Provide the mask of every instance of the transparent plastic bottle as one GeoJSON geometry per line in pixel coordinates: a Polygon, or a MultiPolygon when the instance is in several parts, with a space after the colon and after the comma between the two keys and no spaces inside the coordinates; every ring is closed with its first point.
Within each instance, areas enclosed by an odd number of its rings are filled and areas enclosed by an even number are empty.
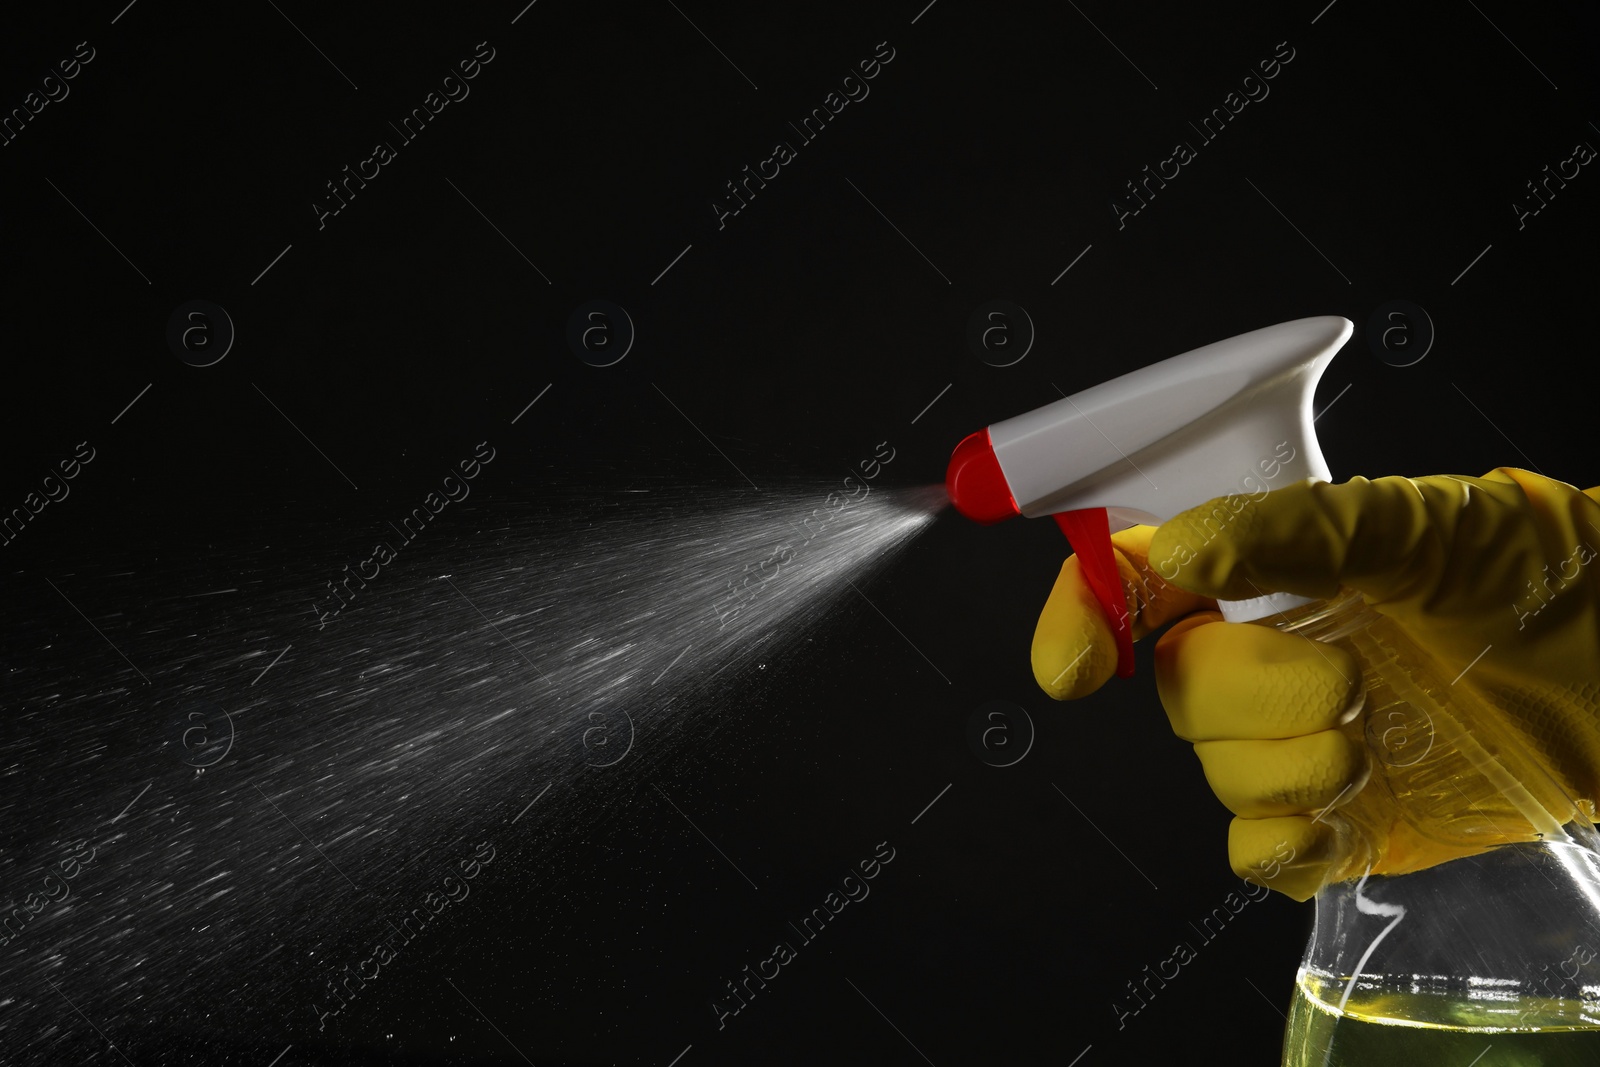
{"type": "Polygon", "coordinates": [[[1300,966],[1284,1046],[1284,1067],[1433,1067],[1555,1067],[1600,1065],[1600,840],[1591,821],[1529,753],[1505,714],[1449,673],[1391,620],[1373,611],[1358,593],[1348,591],[1261,622],[1351,651],[1363,671],[1365,705],[1342,729],[1366,743],[1372,773],[1319,817],[1335,829],[1338,860],[1316,898],[1313,932],[1300,966]],[[1378,857],[1415,856],[1405,873],[1368,874],[1378,857]]]}

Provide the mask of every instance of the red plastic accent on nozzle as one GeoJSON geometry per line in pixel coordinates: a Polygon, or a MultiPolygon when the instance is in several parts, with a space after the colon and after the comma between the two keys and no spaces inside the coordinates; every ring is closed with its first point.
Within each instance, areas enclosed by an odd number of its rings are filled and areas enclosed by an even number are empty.
{"type": "Polygon", "coordinates": [[[1120,574],[1116,565],[1110,535],[1107,509],[1091,508],[1058,513],[1054,517],[1079,558],[1081,570],[1115,636],[1118,653],[1117,675],[1124,678],[1131,677],[1134,672],[1133,646],[1130,619],[1120,574]]]}
{"type": "Polygon", "coordinates": [[[983,524],[993,524],[1020,514],[990,440],[989,429],[985,428],[964,438],[954,449],[947,471],[946,486],[951,502],[959,512],[968,518],[983,524]]]}

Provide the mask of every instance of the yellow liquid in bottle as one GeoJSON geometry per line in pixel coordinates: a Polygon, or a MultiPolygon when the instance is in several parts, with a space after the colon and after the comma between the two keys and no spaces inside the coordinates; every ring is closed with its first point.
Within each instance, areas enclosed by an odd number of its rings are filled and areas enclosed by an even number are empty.
{"type": "Polygon", "coordinates": [[[1405,991],[1355,993],[1342,1011],[1336,1009],[1343,987],[1307,978],[1297,985],[1286,1032],[1283,1067],[1597,1067],[1600,1058],[1600,1005],[1508,994],[1496,1000],[1490,990],[1482,1000],[1405,991]],[[1573,1019],[1589,1019],[1595,1029],[1572,1026],[1573,1019]],[[1400,1019],[1441,1019],[1426,1024],[1402,1023],[1400,1019]],[[1541,1020],[1567,1019],[1566,1024],[1542,1025],[1541,1020]]]}

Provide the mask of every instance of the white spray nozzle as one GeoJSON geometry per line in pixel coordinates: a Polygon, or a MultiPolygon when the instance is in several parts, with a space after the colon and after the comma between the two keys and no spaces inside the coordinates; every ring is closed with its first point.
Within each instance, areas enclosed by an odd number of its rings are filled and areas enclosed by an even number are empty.
{"type": "MultiPolygon", "coordinates": [[[[1170,358],[993,425],[961,442],[952,458],[946,484],[956,509],[980,522],[994,522],[1013,515],[1056,516],[1073,541],[1109,618],[1121,612],[1119,641],[1126,637],[1126,613],[1109,546],[1081,544],[1138,523],[1159,524],[1190,507],[1216,497],[1250,496],[1308,478],[1327,480],[1330,476],[1314,432],[1312,405],[1315,387],[1328,362],[1353,333],[1353,323],[1340,316],[1322,316],[1296,320],[1233,337],[1170,358]]],[[[1264,599],[1221,605],[1229,619],[1258,618],[1305,600],[1273,593],[1264,599]]],[[[1131,639],[1124,667],[1131,672],[1131,639]]]]}

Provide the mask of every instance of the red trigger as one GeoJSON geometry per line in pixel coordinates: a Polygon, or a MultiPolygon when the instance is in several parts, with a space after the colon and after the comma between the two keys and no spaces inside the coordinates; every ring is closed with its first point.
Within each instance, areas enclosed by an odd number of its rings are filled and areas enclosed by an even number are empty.
{"type": "Polygon", "coordinates": [[[1116,638],[1118,654],[1117,675],[1124,678],[1133,676],[1134,664],[1131,625],[1121,579],[1113,553],[1107,510],[1102,507],[1055,513],[1054,517],[1079,559],[1082,572],[1116,638]]]}

